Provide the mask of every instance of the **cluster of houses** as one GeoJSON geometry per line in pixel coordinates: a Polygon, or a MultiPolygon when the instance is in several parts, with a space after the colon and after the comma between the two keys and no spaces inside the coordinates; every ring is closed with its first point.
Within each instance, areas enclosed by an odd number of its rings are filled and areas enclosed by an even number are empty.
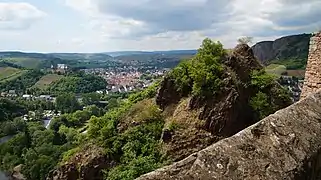
{"type": "Polygon", "coordinates": [[[51,66],[51,71],[54,73],[62,73],[63,74],[67,72],[68,70],[68,65],[64,64],[58,64],[56,66],[52,65],[51,66]]]}
{"type": "Polygon", "coordinates": [[[288,89],[291,94],[291,96],[294,102],[298,101],[300,98],[301,93],[303,86],[304,80],[301,80],[295,77],[291,76],[281,76],[278,80],[279,83],[283,86],[288,89]]]}
{"type": "MultiPolygon", "coordinates": [[[[105,92],[107,94],[114,93],[120,93],[136,91],[137,90],[141,90],[146,88],[150,86],[153,82],[152,80],[148,80],[150,81],[143,82],[139,82],[132,85],[121,85],[115,84],[111,85],[107,85],[105,92]]],[[[102,91],[97,91],[97,93],[103,94],[104,92],[102,91]]]]}
{"type": "MultiPolygon", "coordinates": [[[[21,96],[23,99],[30,100],[43,100],[50,101],[54,102],[56,98],[50,95],[44,95],[36,96],[28,94],[24,94],[21,96]]],[[[20,95],[14,90],[10,90],[6,92],[1,92],[0,96],[3,97],[17,97],[20,95]]]]}
{"type": "MultiPolygon", "coordinates": [[[[51,121],[53,118],[61,116],[61,112],[56,112],[52,110],[44,110],[41,116],[42,116],[44,127],[48,129],[51,121]]],[[[31,121],[35,118],[36,114],[34,111],[29,111],[27,115],[26,113],[23,117],[24,120],[27,121],[31,121]]]]}
{"type": "Polygon", "coordinates": [[[0,96],[3,97],[17,97],[18,96],[15,90],[10,90],[7,92],[1,92],[0,96]]]}
{"type": "Polygon", "coordinates": [[[129,66],[127,70],[125,65],[122,71],[119,69],[115,70],[106,68],[84,69],[83,71],[88,74],[94,74],[100,76],[105,79],[108,85],[107,86],[105,90],[101,91],[97,91],[97,93],[116,93],[129,92],[143,89],[151,85],[155,79],[156,78],[161,77],[169,70],[167,69],[160,69],[156,68],[143,71],[143,72],[139,70],[129,66]],[[145,76],[151,77],[153,78],[142,78],[145,76]]]}

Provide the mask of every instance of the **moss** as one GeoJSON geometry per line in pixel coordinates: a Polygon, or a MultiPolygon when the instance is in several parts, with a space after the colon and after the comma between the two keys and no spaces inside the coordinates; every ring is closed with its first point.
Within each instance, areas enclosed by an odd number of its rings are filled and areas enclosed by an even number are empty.
{"type": "Polygon", "coordinates": [[[175,120],[172,120],[168,125],[168,130],[172,131],[176,130],[180,128],[180,124],[176,123],[175,120]]]}
{"type": "Polygon", "coordinates": [[[63,157],[61,162],[59,163],[62,165],[69,160],[77,153],[80,151],[80,147],[75,147],[77,148],[74,148],[64,153],[63,152],[63,157]]]}

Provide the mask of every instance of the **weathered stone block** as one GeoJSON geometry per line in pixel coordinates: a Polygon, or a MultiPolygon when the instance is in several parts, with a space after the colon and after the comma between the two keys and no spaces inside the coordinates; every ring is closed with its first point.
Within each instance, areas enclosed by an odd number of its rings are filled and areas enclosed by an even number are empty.
{"type": "Polygon", "coordinates": [[[321,89],[321,84],[320,86],[321,80],[321,32],[315,34],[314,35],[310,40],[310,45],[308,59],[306,70],[305,80],[303,88],[301,95],[301,98],[305,98],[309,93],[315,92],[319,89],[321,89]]]}

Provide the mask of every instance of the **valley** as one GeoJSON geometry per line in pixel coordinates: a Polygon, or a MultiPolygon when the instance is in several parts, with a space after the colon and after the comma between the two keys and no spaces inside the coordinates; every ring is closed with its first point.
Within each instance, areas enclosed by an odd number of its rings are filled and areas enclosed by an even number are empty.
{"type": "MultiPolygon", "coordinates": [[[[304,66],[293,67],[291,63],[297,63],[296,57],[303,57],[305,52],[298,50],[296,54],[291,53],[284,56],[275,55],[275,59],[255,59],[262,53],[262,43],[250,47],[245,44],[240,44],[234,49],[225,50],[220,43],[205,38],[199,50],[158,51],[152,52],[135,51],[108,53],[40,53],[0,52],[1,61],[0,74],[0,120],[1,129],[0,136],[3,140],[0,146],[0,159],[3,163],[0,168],[15,177],[23,175],[26,179],[65,179],[67,170],[74,166],[85,168],[82,173],[77,170],[72,171],[77,177],[70,177],[66,179],[87,179],[87,175],[94,173],[101,180],[103,176],[112,179],[132,179],[174,161],[180,160],[192,153],[196,152],[221,139],[229,136],[299,99],[303,84],[304,66]],[[83,164],[96,163],[96,158],[100,159],[96,169],[91,169],[83,164]],[[226,126],[220,124],[213,124],[211,118],[216,118],[217,122],[226,120],[226,126]],[[241,108],[244,114],[233,114],[233,108],[241,108]],[[87,160],[84,154],[96,154],[87,160]],[[215,117],[212,113],[213,109],[221,115],[215,117]],[[217,101],[209,100],[217,97],[217,101]],[[213,52],[207,50],[213,48],[213,52]],[[278,86],[277,82],[284,86],[278,86]],[[240,97],[235,99],[230,97],[240,97]]],[[[282,41],[288,45],[287,38],[295,45],[301,41],[291,41],[292,37],[286,37],[282,41]]],[[[306,62],[306,58],[299,61],[306,62]]]]}

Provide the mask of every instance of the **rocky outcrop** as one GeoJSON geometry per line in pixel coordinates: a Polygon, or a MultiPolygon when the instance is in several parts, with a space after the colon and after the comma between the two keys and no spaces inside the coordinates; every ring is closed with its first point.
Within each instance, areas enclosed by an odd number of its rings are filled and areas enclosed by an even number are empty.
{"type": "MultiPolygon", "coordinates": [[[[165,77],[163,81],[161,83],[160,88],[157,94],[156,101],[156,102],[162,110],[163,109],[167,106],[171,104],[176,103],[180,100],[183,95],[184,94],[180,92],[175,89],[175,84],[174,80],[170,79],[169,77],[165,77]]],[[[185,95],[187,95],[186,92],[185,95]]]]}
{"type": "Polygon", "coordinates": [[[282,180],[286,179],[297,180],[305,179],[314,180],[321,179],[321,168],[320,164],[321,150],[321,91],[320,91],[296,103],[269,116],[257,123],[241,131],[233,136],[220,141],[178,162],[142,176],[137,180],[171,180],[175,179],[179,180],[200,179],[204,180],[209,179],[218,179],[267,180],[271,179],[278,180],[282,180]]]}
{"type": "MultiPolygon", "coordinates": [[[[166,76],[162,83],[159,91],[157,95],[157,103],[166,113],[167,109],[175,109],[165,120],[171,127],[174,123],[178,128],[165,127],[163,135],[163,142],[164,151],[172,160],[177,161],[210,145],[223,138],[228,137],[251,125],[260,120],[257,115],[249,104],[251,98],[255,96],[257,92],[256,88],[251,87],[251,74],[253,70],[260,70],[264,68],[256,59],[252,50],[248,45],[240,44],[234,49],[232,53],[223,58],[222,61],[224,68],[224,73],[222,76],[222,82],[221,89],[219,93],[210,97],[205,97],[194,95],[190,95],[185,92],[181,92],[175,89],[174,80],[166,76]]],[[[277,82],[265,90],[269,93],[269,97],[277,104],[278,108],[284,108],[292,103],[289,101],[278,101],[280,99],[274,91],[281,88],[277,82]]]]}
{"type": "Polygon", "coordinates": [[[12,173],[11,174],[11,180],[26,180],[26,179],[21,172],[22,172],[22,166],[24,165],[21,165],[23,164],[19,165],[14,168],[12,173]]]}
{"type": "Polygon", "coordinates": [[[72,158],[68,160],[68,162],[60,166],[48,175],[47,180],[103,180],[103,175],[101,171],[103,169],[107,169],[112,167],[116,164],[114,162],[108,159],[104,152],[103,148],[93,145],[89,145],[91,146],[86,147],[81,151],[75,154],[72,158]]]}
{"type": "Polygon", "coordinates": [[[310,47],[308,59],[305,76],[305,80],[303,88],[301,95],[301,98],[305,98],[309,93],[314,93],[316,90],[321,89],[321,32],[317,32],[313,37],[311,37],[310,43],[310,47]]]}
{"type": "Polygon", "coordinates": [[[252,47],[254,54],[262,63],[267,64],[272,60],[280,60],[301,59],[307,59],[309,48],[309,42],[311,35],[312,34],[298,34],[300,35],[295,35],[287,36],[277,39],[274,41],[266,41],[260,42],[256,44],[252,47]]]}

